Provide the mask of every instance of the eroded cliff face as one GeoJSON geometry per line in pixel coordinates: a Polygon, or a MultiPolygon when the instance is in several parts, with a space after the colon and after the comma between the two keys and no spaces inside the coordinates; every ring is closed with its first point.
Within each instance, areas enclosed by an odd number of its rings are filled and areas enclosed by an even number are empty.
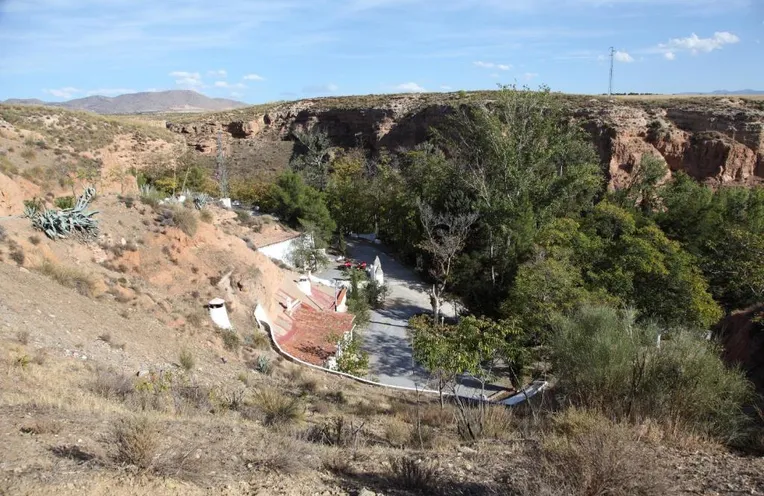
{"type": "MultiPolygon", "coordinates": [[[[609,100],[602,98],[572,98],[565,102],[571,114],[588,132],[614,188],[624,184],[645,153],[662,156],[672,171],[683,171],[700,180],[715,183],[751,184],[764,180],[764,110],[741,98],[706,98],[642,101],[609,100]]],[[[462,101],[454,95],[435,102],[418,95],[394,95],[365,106],[362,99],[333,99],[333,104],[317,99],[279,105],[259,114],[242,112],[233,116],[210,116],[204,121],[185,123],[168,123],[169,129],[185,136],[188,144],[203,154],[215,153],[217,132],[222,130],[231,160],[240,167],[276,170],[287,165],[292,151],[288,143],[294,131],[318,126],[327,132],[335,145],[343,147],[363,146],[371,150],[409,148],[428,139],[431,127],[438,125],[462,101]]]]}

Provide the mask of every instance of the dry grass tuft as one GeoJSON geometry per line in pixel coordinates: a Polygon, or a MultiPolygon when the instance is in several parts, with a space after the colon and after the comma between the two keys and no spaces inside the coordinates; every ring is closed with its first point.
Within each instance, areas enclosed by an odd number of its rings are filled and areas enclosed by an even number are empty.
{"type": "Polygon", "coordinates": [[[28,345],[29,343],[30,334],[29,331],[23,330],[25,331],[18,331],[16,334],[16,339],[19,343],[24,345],[28,345]]]}
{"type": "Polygon", "coordinates": [[[91,275],[73,267],[67,267],[56,263],[46,259],[41,265],[37,267],[37,271],[51,278],[63,286],[74,289],[83,296],[94,297],[96,290],[96,283],[95,278],[91,275]]]}
{"type": "Polygon", "coordinates": [[[656,456],[642,443],[638,441],[632,429],[624,425],[614,424],[600,415],[581,411],[560,414],[554,423],[556,431],[544,438],[540,449],[541,469],[540,477],[529,483],[526,494],[545,493],[555,488],[556,494],[609,495],[618,496],[637,495],[648,496],[665,494],[668,486],[666,475],[656,463],[656,456]]]}
{"type": "Polygon", "coordinates": [[[58,434],[62,431],[63,425],[59,422],[54,420],[44,419],[38,419],[32,423],[24,426],[20,430],[22,433],[34,435],[53,434],[58,434]]]}
{"type": "Polygon", "coordinates": [[[202,209],[200,213],[200,220],[203,222],[208,223],[212,223],[214,217],[210,211],[206,209],[202,209]]]}
{"type": "Polygon", "coordinates": [[[117,424],[112,432],[110,441],[115,451],[113,457],[115,462],[126,465],[131,465],[143,470],[149,470],[154,464],[159,443],[157,429],[147,418],[143,417],[121,419],[117,424]]]}
{"type": "Polygon", "coordinates": [[[259,390],[255,393],[254,398],[256,408],[262,413],[263,419],[263,423],[268,426],[284,427],[298,424],[303,420],[305,411],[304,407],[298,398],[293,398],[286,396],[277,390],[269,388],[259,390]]]}
{"type": "Polygon", "coordinates": [[[391,476],[395,485],[402,489],[419,491],[425,493],[433,493],[437,492],[439,485],[439,478],[437,474],[437,468],[434,463],[405,456],[393,457],[389,459],[391,470],[391,476]]]}
{"type": "Polygon", "coordinates": [[[313,468],[317,463],[317,458],[308,445],[291,437],[275,435],[262,438],[262,444],[251,451],[255,454],[247,461],[256,469],[270,471],[292,475],[300,473],[313,468]]]}
{"type": "Polygon", "coordinates": [[[385,427],[385,438],[393,447],[402,447],[408,444],[412,436],[412,431],[411,426],[400,420],[393,417],[387,423],[385,427]]]}
{"type": "Polygon", "coordinates": [[[190,350],[185,348],[181,350],[179,357],[179,361],[182,368],[187,372],[189,372],[194,369],[195,365],[195,359],[193,355],[190,350]]]}
{"type": "Polygon", "coordinates": [[[126,375],[106,370],[100,369],[96,371],[96,376],[89,386],[90,391],[97,395],[107,399],[116,399],[124,401],[135,389],[134,383],[132,378],[126,375]]]}

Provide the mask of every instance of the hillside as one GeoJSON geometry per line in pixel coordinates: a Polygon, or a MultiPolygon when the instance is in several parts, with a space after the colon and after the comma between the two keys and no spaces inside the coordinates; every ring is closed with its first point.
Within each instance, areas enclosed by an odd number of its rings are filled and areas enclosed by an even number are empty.
{"type": "Polygon", "coordinates": [[[74,110],[82,110],[102,114],[137,114],[141,113],[218,111],[239,108],[247,105],[242,102],[221,98],[211,98],[191,90],[171,90],[155,92],[144,92],[108,97],[96,95],[62,102],[46,102],[36,99],[9,99],[2,103],[13,105],[41,105],[59,107],[74,110]]]}
{"type": "MultiPolygon", "coordinates": [[[[237,190],[257,200],[295,154],[293,131],[319,126],[331,137],[330,160],[357,175],[333,200],[331,215],[348,202],[336,218],[361,223],[363,211],[377,212],[371,221],[406,228],[401,239],[419,246],[415,182],[436,189],[426,169],[362,176],[364,160],[381,160],[427,139],[429,126],[439,123],[463,102],[492,100],[493,92],[314,99],[194,115],[106,116],[54,107],[0,104],[0,421],[0,494],[177,494],[369,496],[388,495],[627,495],[764,494],[764,437],[761,422],[735,424],[747,404],[728,401],[723,392],[746,387],[745,377],[725,369],[714,348],[696,331],[689,342],[669,335],[657,349],[653,327],[634,326],[629,332],[651,331],[637,362],[617,347],[632,340],[600,341],[590,357],[584,345],[566,347],[582,352],[587,373],[579,376],[605,385],[579,392],[606,396],[593,406],[570,395],[560,374],[543,360],[533,360],[510,381],[517,386],[542,378],[551,389],[513,408],[446,399],[441,406],[437,394],[390,389],[312,368],[286,354],[255,312],[259,306],[283,329],[297,319],[288,288],[297,287],[301,275],[257,249],[294,232],[283,228],[273,216],[222,209],[213,200],[198,210],[190,199],[173,205],[159,202],[191,176],[194,190],[218,193],[213,168],[217,133],[222,130],[232,189],[243,177],[252,180],[237,190]],[[98,193],[91,206],[100,229],[94,238],[51,240],[23,217],[25,202],[34,198],[49,208],[94,184],[98,193]],[[234,331],[215,328],[207,304],[223,297],[234,331]],[[635,394],[652,388],[667,383],[660,396],[635,394]],[[651,379],[634,388],[634,369],[651,379]],[[621,367],[611,376],[598,376],[602,366],[621,367]],[[609,414],[633,407],[635,414],[609,414]],[[139,178],[151,187],[139,191],[139,178]]],[[[661,154],[673,170],[685,170],[719,191],[721,184],[757,185],[762,179],[762,128],[764,109],[759,100],[730,98],[601,98],[565,96],[566,114],[582,123],[613,188],[626,180],[643,153],[661,154]]],[[[578,231],[567,201],[546,245],[519,268],[539,266],[538,293],[527,292],[531,318],[552,316],[546,302],[562,272],[564,289],[577,285],[574,262],[582,254],[592,257],[586,271],[619,278],[641,296],[685,294],[686,288],[706,290],[694,257],[655,227],[637,226],[638,211],[607,205],[598,196],[590,229],[578,231]]],[[[402,296],[422,289],[400,277],[407,260],[395,250],[392,236],[380,244],[365,244],[384,251],[386,285],[401,284],[376,310],[385,317],[355,329],[355,337],[370,337],[370,325],[400,328],[408,344],[410,305],[402,296]]],[[[731,315],[717,327],[727,358],[761,381],[760,307],[731,315]]],[[[759,284],[761,242],[738,221],[731,232],[748,251],[718,257],[730,279],[759,284]]],[[[716,231],[729,218],[762,215],[739,198],[704,233],[716,231]]],[[[306,218],[328,195],[297,195],[306,218]]],[[[385,356],[402,356],[388,330],[376,344],[385,356]]],[[[288,328],[311,338],[326,313],[309,310],[312,326],[288,328]]],[[[458,192],[456,181],[443,176],[436,187],[447,194],[458,192]]],[[[473,282],[490,273],[476,256],[473,282]]],[[[673,300],[657,310],[684,309],[673,300]]],[[[690,229],[708,218],[690,217],[690,229]]],[[[503,356],[497,374],[508,374],[503,356]]],[[[516,340],[513,333],[499,340],[503,344],[516,340]]]]}

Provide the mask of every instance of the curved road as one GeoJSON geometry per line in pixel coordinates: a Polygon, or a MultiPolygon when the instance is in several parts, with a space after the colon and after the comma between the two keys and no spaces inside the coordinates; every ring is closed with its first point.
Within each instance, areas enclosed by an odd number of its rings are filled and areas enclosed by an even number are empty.
{"type": "MultiPolygon", "coordinates": [[[[357,240],[348,240],[347,244],[349,256],[356,261],[365,261],[370,265],[378,255],[384,272],[385,284],[391,289],[383,309],[371,311],[370,325],[362,333],[363,349],[369,353],[370,368],[369,375],[384,384],[414,388],[436,388],[428,384],[428,373],[414,361],[410,339],[407,332],[407,321],[418,312],[431,310],[429,295],[415,271],[397,261],[385,253],[379,245],[357,240]]],[[[333,261],[331,267],[317,275],[323,279],[342,278],[346,277],[333,261]]],[[[480,396],[480,390],[468,386],[465,380],[456,391],[463,396],[480,396]]],[[[453,315],[453,305],[444,303],[443,312],[447,315],[453,315]]]]}

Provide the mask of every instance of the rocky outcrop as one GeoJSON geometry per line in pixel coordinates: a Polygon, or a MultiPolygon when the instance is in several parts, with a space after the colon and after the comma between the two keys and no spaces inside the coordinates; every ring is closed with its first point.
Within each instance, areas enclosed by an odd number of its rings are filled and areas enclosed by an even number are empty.
{"type": "Polygon", "coordinates": [[[764,395],[764,303],[743,311],[735,312],[724,319],[715,327],[715,333],[723,345],[723,357],[730,366],[740,366],[752,381],[760,394],[764,395]]]}
{"type": "MultiPolygon", "coordinates": [[[[731,183],[750,184],[764,179],[764,111],[741,99],[711,98],[642,101],[614,100],[595,98],[584,100],[579,98],[566,100],[570,113],[588,132],[614,188],[621,186],[645,153],[663,157],[671,171],[684,171],[697,179],[714,183],[731,183]]],[[[227,147],[240,167],[257,167],[258,156],[248,155],[246,150],[269,156],[269,169],[275,170],[287,163],[292,150],[285,144],[295,131],[318,126],[327,133],[335,145],[343,147],[362,146],[370,150],[409,148],[428,139],[431,128],[438,125],[459,104],[458,97],[446,95],[440,102],[415,95],[393,95],[368,102],[361,98],[334,99],[328,102],[318,99],[278,105],[260,114],[242,113],[194,123],[168,123],[169,129],[185,136],[190,146],[205,154],[215,153],[217,132],[223,131],[227,147]]]]}

